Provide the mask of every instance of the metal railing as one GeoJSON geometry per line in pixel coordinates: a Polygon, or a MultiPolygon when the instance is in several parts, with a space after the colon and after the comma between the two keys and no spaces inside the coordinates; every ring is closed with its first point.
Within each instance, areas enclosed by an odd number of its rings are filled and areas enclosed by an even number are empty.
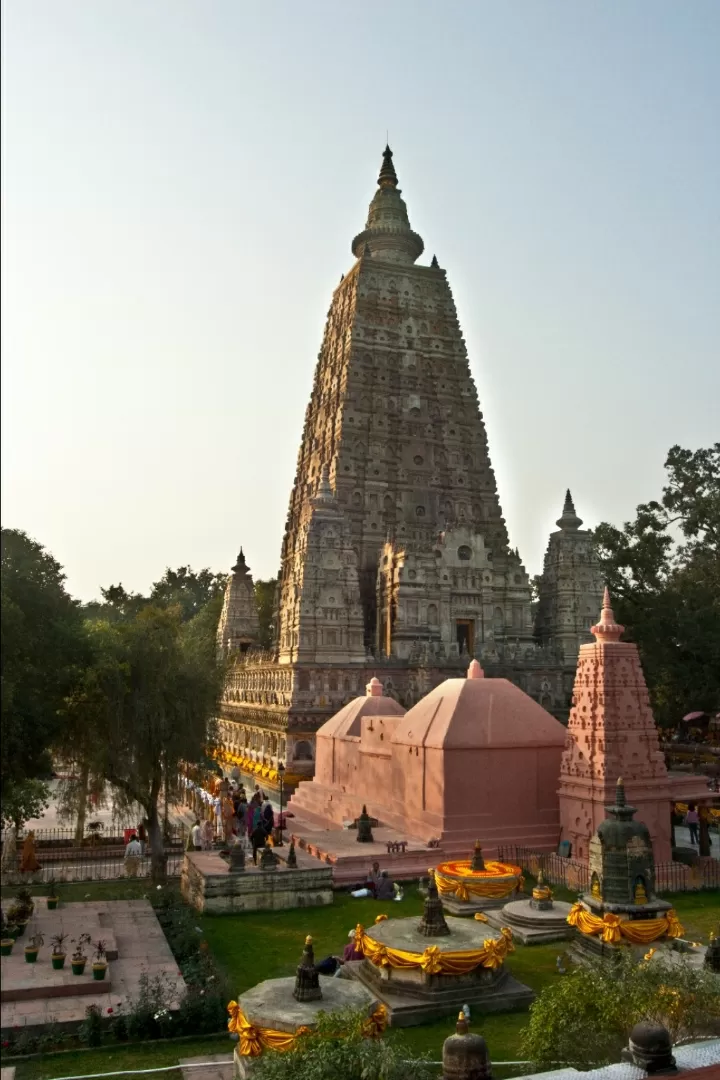
{"type": "MultiPolygon", "coordinates": [[[[529,874],[536,878],[541,868],[547,882],[554,886],[564,886],[573,892],[583,892],[589,888],[590,877],[587,863],[575,859],[562,857],[554,853],[539,853],[527,848],[514,846],[501,846],[498,850],[498,860],[518,864],[529,874]]],[[[655,864],[656,892],[681,892],[720,888],[720,860],[713,858],[700,860],[692,866],[674,862],[655,864]]]]}

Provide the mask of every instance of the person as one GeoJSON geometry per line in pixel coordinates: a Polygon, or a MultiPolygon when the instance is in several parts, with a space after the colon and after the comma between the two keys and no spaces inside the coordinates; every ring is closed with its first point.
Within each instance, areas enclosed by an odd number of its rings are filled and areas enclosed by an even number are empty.
{"type": "Polygon", "coordinates": [[[137,877],[142,853],[142,849],[141,844],[134,832],[130,837],[125,849],[125,856],[124,860],[125,868],[125,872],[128,877],[137,877]]]}
{"type": "Polygon", "coordinates": [[[247,802],[243,794],[238,803],[237,815],[238,821],[238,834],[241,838],[245,836],[247,828],[247,802]]]}
{"type": "Polygon", "coordinates": [[[257,865],[257,852],[264,847],[266,842],[267,836],[262,822],[260,819],[253,829],[250,838],[252,849],[253,864],[257,865]]]}
{"type": "Polygon", "coordinates": [[[389,877],[387,871],[382,871],[379,883],[376,889],[375,898],[380,901],[384,901],[393,900],[395,895],[395,891],[393,883],[389,877]]]}
{"type": "Polygon", "coordinates": [[[688,827],[690,834],[690,844],[699,844],[699,815],[694,803],[689,804],[687,813],[685,819],[685,823],[688,827]]]}
{"type": "Polygon", "coordinates": [[[266,833],[268,836],[272,833],[274,825],[274,813],[272,805],[268,797],[266,795],[262,808],[262,818],[266,833]]]}
{"type": "Polygon", "coordinates": [[[141,821],[137,828],[137,837],[141,847],[141,855],[145,855],[145,849],[147,841],[147,835],[145,827],[143,822],[141,821]]]}
{"type": "Polygon", "coordinates": [[[35,835],[34,831],[30,831],[25,838],[22,849],[20,869],[22,873],[33,873],[42,868],[38,861],[35,854],[35,835]]]}
{"type": "Polygon", "coordinates": [[[213,822],[208,819],[203,823],[203,846],[204,850],[209,851],[213,849],[213,845],[215,834],[215,828],[213,822]]]}
{"type": "Polygon", "coordinates": [[[199,818],[197,818],[191,830],[191,839],[193,850],[197,851],[201,851],[203,846],[202,831],[199,818]]]}
{"type": "Polygon", "coordinates": [[[358,961],[364,959],[364,955],[362,951],[357,948],[355,941],[355,930],[351,929],[348,934],[349,942],[344,948],[343,953],[343,962],[354,961],[358,961]]]}
{"type": "Polygon", "coordinates": [[[315,970],[319,975],[330,976],[335,976],[339,975],[344,960],[337,956],[332,955],[327,957],[315,964],[315,970]]]}

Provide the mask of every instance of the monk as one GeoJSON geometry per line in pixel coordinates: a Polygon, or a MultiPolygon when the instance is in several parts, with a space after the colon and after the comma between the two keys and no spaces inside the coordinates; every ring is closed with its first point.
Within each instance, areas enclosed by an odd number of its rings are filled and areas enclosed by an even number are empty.
{"type": "Polygon", "coordinates": [[[30,831],[23,842],[20,870],[24,873],[32,873],[37,871],[42,868],[35,855],[35,836],[34,831],[30,831]]]}

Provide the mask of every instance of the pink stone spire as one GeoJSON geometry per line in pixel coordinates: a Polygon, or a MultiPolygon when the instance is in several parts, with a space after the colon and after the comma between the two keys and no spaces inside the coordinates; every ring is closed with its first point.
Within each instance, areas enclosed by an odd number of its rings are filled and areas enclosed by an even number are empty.
{"type": "Polygon", "coordinates": [[[484,678],[484,672],[480,664],[477,659],[473,659],[470,664],[467,673],[467,679],[479,679],[484,678]]]}
{"type": "Polygon", "coordinates": [[[606,585],[604,592],[601,614],[599,623],[591,628],[591,632],[599,643],[612,642],[618,642],[625,628],[621,625],[615,622],[614,614],[612,609],[609,591],[606,585]]]}
{"type": "Polygon", "coordinates": [[[383,685],[377,677],[373,677],[367,685],[366,688],[366,696],[383,696],[383,685]]]}

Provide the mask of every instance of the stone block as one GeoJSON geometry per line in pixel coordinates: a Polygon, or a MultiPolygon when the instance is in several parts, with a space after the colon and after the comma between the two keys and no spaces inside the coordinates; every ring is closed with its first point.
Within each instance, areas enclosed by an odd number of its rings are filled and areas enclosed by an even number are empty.
{"type": "Polygon", "coordinates": [[[289,870],[283,863],[271,871],[264,871],[251,865],[243,874],[230,873],[226,862],[216,853],[187,852],[185,856],[181,876],[181,892],[185,900],[198,911],[211,914],[235,914],[246,911],[274,910],[331,905],[333,900],[332,885],[332,867],[314,864],[289,870]]]}

